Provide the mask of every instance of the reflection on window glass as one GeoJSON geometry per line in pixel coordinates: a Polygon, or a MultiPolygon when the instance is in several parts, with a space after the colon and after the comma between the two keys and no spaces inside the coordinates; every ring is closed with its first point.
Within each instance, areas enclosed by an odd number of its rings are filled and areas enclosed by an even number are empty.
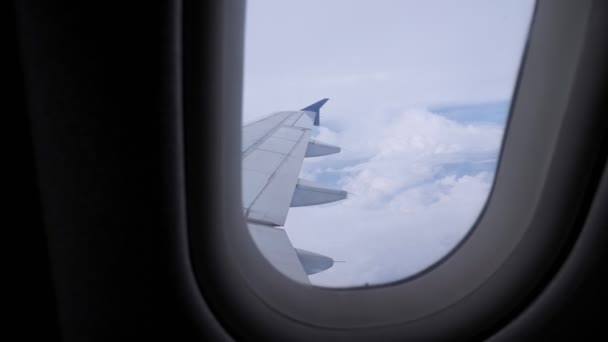
{"type": "MultiPolygon", "coordinates": [[[[305,159],[297,177],[350,193],[347,199],[324,204],[290,208],[284,226],[270,225],[278,231],[284,229],[289,241],[280,236],[255,238],[261,249],[280,249],[285,241],[293,245],[301,262],[310,262],[307,267],[323,269],[324,255],[340,262],[318,273],[309,270],[308,280],[315,285],[333,287],[372,285],[395,281],[419,272],[440,259],[455,247],[472,227],[487,198],[493,182],[497,160],[534,5],[533,0],[402,1],[308,0],[304,1],[256,0],[247,3],[244,102],[243,113],[245,125],[277,111],[299,110],[323,98],[331,99],[321,109],[320,124],[310,129],[310,139],[341,147],[341,152],[331,155],[305,159]]],[[[244,154],[258,153],[243,181],[244,192],[255,200],[260,194],[252,189],[265,187],[267,180],[253,179],[283,163],[279,154],[288,155],[298,144],[282,145],[283,137],[271,136],[272,140],[255,152],[256,135],[268,134],[261,126],[252,126],[244,133],[244,154]]],[[[251,224],[265,224],[264,213],[256,213],[251,224]]]]}

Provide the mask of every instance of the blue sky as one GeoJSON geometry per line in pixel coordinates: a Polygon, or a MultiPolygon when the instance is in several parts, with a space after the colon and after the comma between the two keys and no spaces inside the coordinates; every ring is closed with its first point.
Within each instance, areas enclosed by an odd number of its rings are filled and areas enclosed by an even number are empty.
{"type": "Polygon", "coordinates": [[[321,125],[314,133],[315,139],[342,146],[341,154],[305,160],[301,177],[333,185],[354,193],[347,200],[320,206],[291,208],[285,228],[294,246],[347,261],[311,277],[313,284],[333,287],[383,283],[397,280],[424,269],[453,248],[471,227],[486,199],[491,186],[498,152],[530,21],[533,4],[531,0],[488,1],[310,0],[306,1],[259,0],[248,2],[243,116],[245,123],[274,111],[298,109],[327,96],[331,99],[322,110],[321,125]]]}

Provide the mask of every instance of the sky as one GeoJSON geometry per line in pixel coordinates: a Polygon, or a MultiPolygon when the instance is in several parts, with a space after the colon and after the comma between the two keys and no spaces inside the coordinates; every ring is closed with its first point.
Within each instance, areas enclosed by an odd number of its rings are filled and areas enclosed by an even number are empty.
{"type": "Polygon", "coordinates": [[[379,284],[398,280],[416,273],[431,265],[455,247],[473,225],[490,192],[505,124],[527,36],[534,3],[530,0],[476,1],[338,0],[250,0],[247,5],[243,117],[246,123],[273,112],[299,109],[328,96],[330,100],[321,111],[321,125],[313,133],[314,139],[342,147],[342,153],[305,160],[300,177],[347,190],[350,194],[347,200],[323,205],[290,209],[285,228],[293,246],[344,261],[323,272],[308,277],[318,286],[343,287],[379,284]]]}

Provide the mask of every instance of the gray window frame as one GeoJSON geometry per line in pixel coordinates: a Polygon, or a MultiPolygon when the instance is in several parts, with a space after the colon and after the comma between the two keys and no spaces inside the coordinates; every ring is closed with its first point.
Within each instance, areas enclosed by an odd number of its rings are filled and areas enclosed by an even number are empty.
{"type": "Polygon", "coordinates": [[[572,206],[579,206],[584,190],[584,174],[580,174],[580,163],[591,163],[593,158],[580,151],[588,127],[593,124],[593,116],[580,118],[586,109],[584,89],[580,91],[582,60],[597,58],[585,38],[593,22],[593,1],[538,0],[502,147],[494,184],[488,200],[470,233],[451,253],[429,268],[411,277],[387,285],[344,289],[331,289],[309,286],[292,281],[276,270],[266,261],[247,232],[240,205],[240,147],[244,2],[226,0],[217,9],[219,39],[214,43],[220,57],[212,76],[217,84],[213,118],[219,133],[209,140],[218,148],[218,158],[208,165],[217,176],[216,193],[200,196],[201,202],[188,205],[213,206],[214,216],[211,220],[197,220],[197,225],[189,223],[190,246],[194,270],[205,298],[223,323],[253,335],[263,330],[269,337],[308,340],[331,338],[347,338],[354,341],[371,339],[388,340],[394,338],[434,339],[468,337],[475,327],[500,324],[509,310],[517,310],[519,304],[530,298],[546,278],[564,247],[564,237],[576,231],[576,217],[572,215],[572,206]],[[210,226],[202,226],[202,222],[211,222],[210,226]]]}

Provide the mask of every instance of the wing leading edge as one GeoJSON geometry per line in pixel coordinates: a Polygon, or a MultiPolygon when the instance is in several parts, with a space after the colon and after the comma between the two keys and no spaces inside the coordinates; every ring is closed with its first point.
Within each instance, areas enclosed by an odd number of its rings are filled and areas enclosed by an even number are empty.
{"type": "Polygon", "coordinates": [[[333,266],[333,259],[315,253],[293,248],[283,227],[290,207],[313,205],[341,200],[347,197],[346,191],[327,187],[298,177],[304,158],[320,156],[336,153],[340,151],[339,147],[312,140],[310,138],[312,128],[319,124],[320,109],[329,99],[323,99],[298,111],[289,111],[277,112],[243,127],[242,165],[243,210],[251,234],[258,247],[273,266],[289,277],[302,282],[309,283],[307,275],[319,272],[333,266]]]}

